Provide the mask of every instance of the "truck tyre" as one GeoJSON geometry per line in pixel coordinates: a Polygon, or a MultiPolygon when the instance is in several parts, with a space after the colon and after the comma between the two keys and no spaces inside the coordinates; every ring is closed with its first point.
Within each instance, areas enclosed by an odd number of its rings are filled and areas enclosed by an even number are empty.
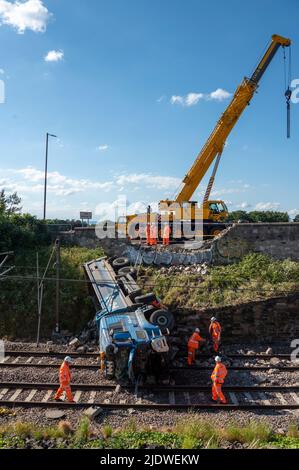
{"type": "Polygon", "coordinates": [[[174,319],[173,315],[170,311],[164,310],[156,310],[150,317],[150,322],[155,325],[159,326],[161,328],[167,328],[171,331],[174,327],[174,319]]]}
{"type": "Polygon", "coordinates": [[[150,294],[139,296],[138,295],[135,299],[135,302],[138,303],[146,304],[146,305],[150,304],[154,301],[157,300],[156,297],[157,296],[153,293],[148,293],[150,294]]]}
{"type": "Polygon", "coordinates": [[[136,269],[129,266],[127,266],[118,270],[118,275],[121,276],[125,276],[129,274],[135,279],[136,279],[137,275],[136,269]]]}
{"type": "Polygon", "coordinates": [[[126,257],[119,257],[121,258],[117,258],[113,261],[112,265],[117,271],[122,268],[126,267],[130,265],[130,262],[128,258],[126,257]]]}
{"type": "Polygon", "coordinates": [[[113,361],[106,361],[105,363],[104,374],[105,378],[109,379],[107,380],[112,380],[114,378],[115,372],[115,366],[113,361]]]}

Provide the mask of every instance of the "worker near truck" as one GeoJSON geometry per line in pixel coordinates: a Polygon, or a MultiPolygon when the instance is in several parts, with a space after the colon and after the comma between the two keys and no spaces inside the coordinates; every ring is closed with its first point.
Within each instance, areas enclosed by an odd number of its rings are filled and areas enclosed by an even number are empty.
{"type": "Polygon", "coordinates": [[[222,329],[220,324],[216,318],[214,317],[211,318],[211,323],[209,329],[209,331],[213,344],[214,351],[217,353],[219,351],[219,347],[221,339],[221,333],[222,329]]]}
{"type": "Polygon", "coordinates": [[[71,380],[70,365],[72,361],[71,357],[67,356],[64,360],[60,368],[59,373],[59,378],[60,386],[55,396],[55,401],[61,401],[60,397],[65,391],[68,401],[72,403],[75,403],[71,390],[71,385],[70,387],[71,380]]]}
{"type": "Polygon", "coordinates": [[[188,357],[187,361],[189,366],[190,366],[195,363],[196,353],[197,350],[199,349],[200,345],[204,343],[204,339],[201,337],[199,328],[196,328],[194,332],[190,338],[188,342],[188,357]]]}
{"type": "Polygon", "coordinates": [[[211,376],[212,382],[212,400],[217,402],[219,401],[223,404],[227,403],[226,397],[224,395],[222,391],[222,386],[224,383],[225,379],[227,375],[227,370],[226,366],[222,363],[222,358],[218,356],[217,355],[215,359],[216,365],[211,376]]]}
{"type": "Polygon", "coordinates": [[[157,239],[157,237],[158,239],[157,228],[156,224],[151,224],[150,233],[150,245],[152,246],[156,246],[158,241],[157,239]]]}
{"type": "Polygon", "coordinates": [[[165,246],[169,246],[170,242],[170,238],[171,230],[169,224],[165,225],[163,233],[163,245],[165,246]]]}

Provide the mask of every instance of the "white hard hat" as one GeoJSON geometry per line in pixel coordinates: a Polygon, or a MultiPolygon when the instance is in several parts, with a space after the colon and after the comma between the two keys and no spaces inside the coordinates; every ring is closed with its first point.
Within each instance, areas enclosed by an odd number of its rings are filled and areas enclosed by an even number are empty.
{"type": "Polygon", "coordinates": [[[216,356],[215,358],[215,362],[221,362],[221,357],[220,356],[216,356]]]}
{"type": "Polygon", "coordinates": [[[65,362],[70,363],[72,362],[72,358],[70,356],[66,356],[64,360],[65,362]]]}
{"type": "Polygon", "coordinates": [[[200,333],[200,329],[198,328],[196,328],[195,331],[196,333],[200,333]]]}
{"type": "Polygon", "coordinates": [[[211,320],[211,322],[214,322],[218,320],[214,317],[212,317],[211,320]]]}

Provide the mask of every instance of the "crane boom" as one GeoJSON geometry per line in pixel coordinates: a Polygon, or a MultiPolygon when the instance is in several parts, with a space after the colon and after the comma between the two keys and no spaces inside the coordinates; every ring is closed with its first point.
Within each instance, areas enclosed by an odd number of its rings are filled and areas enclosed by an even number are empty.
{"type": "Polygon", "coordinates": [[[222,153],[227,138],[237,122],[244,110],[250,102],[258,87],[259,82],[280,46],[287,47],[291,45],[291,40],[278,35],[273,35],[271,43],[250,79],[245,77],[237,89],[232,100],[225,111],[222,115],[190,170],[183,180],[183,186],[176,198],[174,202],[181,203],[189,201],[211,165],[216,157],[222,153]]]}

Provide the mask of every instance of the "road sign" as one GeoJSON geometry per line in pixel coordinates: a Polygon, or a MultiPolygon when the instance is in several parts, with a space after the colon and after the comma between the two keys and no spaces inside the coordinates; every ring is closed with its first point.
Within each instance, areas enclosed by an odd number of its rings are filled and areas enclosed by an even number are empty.
{"type": "Polygon", "coordinates": [[[80,212],[80,219],[83,220],[91,220],[92,218],[92,212],[80,212]]]}

